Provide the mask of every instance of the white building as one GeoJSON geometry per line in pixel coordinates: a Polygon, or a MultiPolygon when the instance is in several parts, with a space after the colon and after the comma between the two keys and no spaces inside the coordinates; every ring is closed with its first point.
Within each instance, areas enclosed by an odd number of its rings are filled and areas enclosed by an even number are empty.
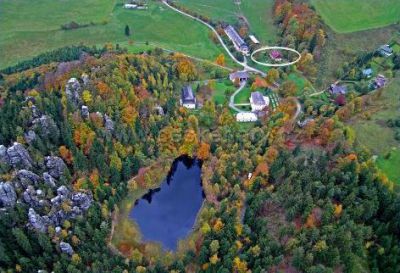
{"type": "Polygon", "coordinates": [[[249,48],[248,46],[243,39],[230,24],[224,30],[229,39],[231,40],[236,50],[240,52],[244,55],[248,56],[249,54],[249,48]]]}
{"type": "Polygon", "coordinates": [[[197,101],[193,93],[192,89],[193,88],[189,85],[183,87],[181,93],[181,97],[180,102],[183,107],[190,109],[195,109],[197,101]]]}
{"type": "Polygon", "coordinates": [[[259,92],[257,91],[258,92],[253,92],[251,93],[250,102],[252,110],[252,112],[256,112],[264,110],[269,104],[269,98],[264,96],[259,92]]]}
{"type": "Polygon", "coordinates": [[[124,8],[127,9],[136,9],[138,6],[139,5],[133,4],[124,4],[124,8]]]}
{"type": "Polygon", "coordinates": [[[255,113],[247,112],[244,112],[236,114],[236,121],[239,122],[254,122],[258,120],[258,118],[256,114],[255,113]]]}
{"type": "Polygon", "coordinates": [[[253,35],[249,35],[250,40],[255,44],[260,44],[259,40],[253,35]]]}

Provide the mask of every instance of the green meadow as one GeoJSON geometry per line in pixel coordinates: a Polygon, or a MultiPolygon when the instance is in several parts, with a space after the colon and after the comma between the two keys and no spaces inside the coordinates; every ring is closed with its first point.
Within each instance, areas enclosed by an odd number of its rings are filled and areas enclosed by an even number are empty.
{"type": "Polygon", "coordinates": [[[46,51],[69,45],[83,44],[88,45],[102,45],[106,43],[113,43],[128,44],[129,40],[134,42],[128,48],[134,52],[147,47],[142,45],[146,42],[169,50],[178,51],[200,58],[212,60],[223,51],[209,39],[209,31],[205,26],[183,16],[178,15],[173,11],[168,9],[160,3],[150,1],[148,10],[128,10],[122,8],[122,0],[37,0],[33,2],[26,0],[0,0],[0,69],[19,61],[30,58],[46,51]],[[61,25],[66,24],[72,21],[89,26],[71,30],[62,30],[61,25]],[[131,36],[127,38],[124,34],[125,25],[129,25],[131,32],[131,36]],[[134,48],[136,42],[138,49],[134,48]]]}
{"type": "Polygon", "coordinates": [[[351,126],[355,129],[358,143],[368,148],[373,154],[378,156],[377,161],[377,166],[395,183],[400,184],[400,141],[396,140],[395,137],[396,130],[400,130],[399,128],[392,128],[387,126],[388,119],[395,119],[400,118],[400,95],[399,91],[400,87],[400,77],[396,77],[390,85],[384,90],[381,98],[373,100],[368,108],[373,112],[370,119],[358,118],[350,122],[351,126]]]}
{"type": "Polygon", "coordinates": [[[326,23],[335,31],[339,33],[347,33],[387,26],[399,22],[400,18],[400,1],[394,0],[366,0],[362,1],[358,0],[311,0],[311,2],[326,23]]]}
{"type": "Polygon", "coordinates": [[[276,30],[274,24],[273,25],[272,11],[274,0],[242,0],[239,5],[235,4],[233,0],[179,0],[179,4],[202,15],[206,16],[216,21],[224,21],[234,25],[239,20],[239,16],[244,16],[246,19],[250,27],[250,32],[256,36],[263,44],[270,44],[276,42],[276,30]]]}

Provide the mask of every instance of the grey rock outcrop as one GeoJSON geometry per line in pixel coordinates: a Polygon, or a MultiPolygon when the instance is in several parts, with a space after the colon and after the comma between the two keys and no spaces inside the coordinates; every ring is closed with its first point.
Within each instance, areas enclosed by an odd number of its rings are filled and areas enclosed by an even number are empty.
{"type": "Polygon", "coordinates": [[[39,118],[37,118],[32,121],[33,127],[35,129],[39,131],[41,136],[42,135],[47,136],[47,135],[57,133],[58,135],[58,129],[56,125],[56,124],[52,118],[46,115],[43,115],[39,118]]]}
{"type": "Polygon", "coordinates": [[[32,118],[38,118],[42,115],[39,109],[34,105],[32,105],[30,109],[31,109],[32,113],[32,118]]]}
{"type": "Polygon", "coordinates": [[[31,144],[36,138],[36,134],[33,130],[29,130],[28,132],[24,134],[25,141],[29,144],[31,144]]]}
{"type": "Polygon", "coordinates": [[[72,255],[74,254],[74,251],[72,247],[69,243],[64,242],[60,242],[59,247],[60,245],[60,250],[64,253],[65,253],[71,256],[72,255]]]}
{"type": "Polygon", "coordinates": [[[45,232],[47,230],[47,226],[46,219],[38,214],[33,208],[30,208],[28,214],[29,224],[35,229],[41,232],[45,232]]]}
{"type": "Polygon", "coordinates": [[[23,187],[26,188],[30,185],[37,185],[40,180],[40,177],[36,174],[30,171],[24,169],[17,171],[16,179],[16,183],[17,183],[23,187]]]}
{"type": "Polygon", "coordinates": [[[15,142],[12,146],[7,149],[7,155],[6,159],[7,159],[9,164],[15,168],[20,167],[28,169],[32,167],[33,163],[33,162],[29,154],[22,144],[15,142]]]}
{"type": "Polygon", "coordinates": [[[16,192],[15,191],[11,183],[7,182],[0,182],[0,208],[7,208],[12,207],[15,205],[17,198],[16,192]]]}
{"type": "Polygon", "coordinates": [[[44,172],[42,176],[43,176],[43,181],[44,179],[45,184],[52,188],[55,188],[56,186],[56,181],[48,172],[44,172]]]}
{"type": "Polygon", "coordinates": [[[93,200],[91,195],[89,195],[85,193],[79,192],[73,193],[71,200],[72,200],[74,205],[81,209],[85,211],[89,208],[93,200]]]}
{"type": "Polygon", "coordinates": [[[82,118],[87,119],[89,118],[89,111],[88,106],[84,105],[81,107],[81,114],[82,118]]]}
{"type": "Polygon", "coordinates": [[[112,119],[106,114],[104,116],[104,121],[106,130],[111,133],[114,131],[114,123],[112,119]]]}
{"type": "Polygon", "coordinates": [[[49,157],[45,157],[45,164],[49,174],[53,177],[57,179],[61,177],[66,168],[67,168],[64,162],[60,157],[52,156],[47,156],[49,157]]]}
{"type": "Polygon", "coordinates": [[[76,106],[80,103],[81,100],[80,96],[81,86],[79,82],[76,78],[70,78],[67,83],[65,89],[66,94],[67,98],[72,104],[76,106]]]}
{"type": "Polygon", "coordinates": [[[0,145],[0,164],[5,164],[9,165],[10,161],[10,160],[7,153],[7,149],[4,145],[0,145]]]}

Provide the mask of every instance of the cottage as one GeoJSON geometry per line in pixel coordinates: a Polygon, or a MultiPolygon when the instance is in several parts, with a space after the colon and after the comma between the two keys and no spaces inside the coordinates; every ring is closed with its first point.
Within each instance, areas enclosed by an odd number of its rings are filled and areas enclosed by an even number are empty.
{"type": "Polygon", "coordinates": [[[272,50],[269,55],[271,58],[272,59],[275,61],[281,61],[282,59],[282,53],[280,51],[276,50],[272,50]]]}
{"type": "Polygon", "coordinates": [[[181,105],[182,106],[189,109],[195,109],[197,101],[193,93],[192,88],[191,86],[187,85],[182,88],[180,103],[181,105]]]}
{"type": "Polygon", "coordinates": [[[363,77],[365,78],[369,78],[371,77],[373,72],[372,68],[366,68],[368,69],[363,69],[362,72],[363,77]]]}
{"type": "Polygon", "coordinates": [[[250,40],[255,44],[260,44],[259,40],[253,35],[249,35],[250,40]]]}
{"type": "Polygon", "coordinates": [[[333,95],[338,95],[340,94],[345,95],[347,93],[347,89],[346,86],[344,86],[336,84],[331,84],[330,89],[329,87],[329,92],[333,95]]]}
{"type": "Polygon", "coordinates": [[[229,39],[231,40],[236,50],[240,52],[244,55],[248,56],[249,54],[249,48],[248,46],[243,39],[230,24],[224,30],[229,39]]]}
{"type": "Polygon", "coordinates": [[[379,74],[374,80],[372,83],[373,88],[375,89],[379,89],[384,87],[385,85],[386,87],[387,82],[387,78],[383,75],[379,74]]]}
{"type": "Polygon", "coordinates": [[[248,80],[249,76],[247,72],[245,71],[238,71],[234,72],[229,75],[229,79],[233,82],[236,82],[234,81],[239,80],[239,82],[243,82],[248,80]]]}
{"type": "Polygon", "coordinates": [[[251,93],[250,102],[252,110],[252,112],[256,112],[261,111],[269,105],[269,99],[268,97],[264,97],[261,93],[257,91],[258,92],[253,92],[251,93]]]}
{"type": "Polygon", "coordinates": [[[379,47],[378,51],[380,54],[381,55],[385,57],[389,57],[393,54],[393,50],[390,46],[390,45],[385,44],[387,45],[381,45],[383,46],[379,47]]]}
{"type": "Polygon", "coordinates": [[[247,112],[244,112],[236,114],[236,121],[239,122],[254,122],[258,120],[258,118],[256,114],[255,113],[247,112]]]}

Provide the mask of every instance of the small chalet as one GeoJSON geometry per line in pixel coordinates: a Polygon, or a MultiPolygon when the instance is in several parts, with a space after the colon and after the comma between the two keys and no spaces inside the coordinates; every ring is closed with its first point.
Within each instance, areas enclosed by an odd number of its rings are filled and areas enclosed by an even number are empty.
{"type": "Polygon", "coordinates": [[[384,87],[385,85],[386,87],[387,82],[387,78],[383,75],[379,74],[374,80],[372,83],[373,88],[375,89],[379,89],[384,87]]]}
{"type": "Polygon", "coordinates": [[[189,109],[195,109],[197,101],[193,93],[192,87],[188,85],[183,87],[181,93],[181,97],[180,101],[181,105],[182,106],[189,109]]]}
{"type": "Polygon", "coordinates": [[[282,59],[282,53],[278,50],[272,50],[269,55],[271,58],[272,59],[275,61],[281,61],[282,59]]]}
{"type": "Polygon", "coordinates": [[[371,78],[373,72],[372,68],[367,68],[362,70],[362,74],[364,78],[371,78]]]}
{"type": "Polygon", "coordinates": [[[255,113],[247,112],[244,112],[236,114],[236,121],[239,122],[254,122],[258,120],[258,118],[256,114],[255,113]]]}
{"type": "Polygon", "coordinates": [[[248,80],[249,76],[247,72],[245,71],[238,71],[234,72],[229,75],[229,79],[233,82],[235,82],[238,78],[239,82],[243,82],[248,80]]]}
{"type": "Polygon", "coordinates": [[[336,84],[332,84],[329,89],[329,92],[333,95],[341,95],[339,94],[345,95],[347,93],[347,89],[346,86],[336,84]]]}
{"type": "Polygon", "coordinates": [[[268,97],[264,97],[261,93],[257,91],[258,92],[253,92],[251,93],[250,102],[252,110],[252,112],[256,112],[261,111],[269,105],[269,99],[268,97]]]}
{"type": "Polygon", "coordinates": [[[138,5],[136,4],[124,4],[124,8],[127,9],[134,9],[138,8],[138,5]]]}
{"type": "Polygon", "coordinates": [[[390,57],[393,53],[393,49],[387,44],[385,45],[381,45],[383,46],[379,47],[378,51],[380,54],[381,55],[385,57],[390,57]]]}
{"type": "Polygon", "coordinates": [[[249,35],[250,40],[255,44],[260,44],[259,40],[253,35],[249,35]]]}

